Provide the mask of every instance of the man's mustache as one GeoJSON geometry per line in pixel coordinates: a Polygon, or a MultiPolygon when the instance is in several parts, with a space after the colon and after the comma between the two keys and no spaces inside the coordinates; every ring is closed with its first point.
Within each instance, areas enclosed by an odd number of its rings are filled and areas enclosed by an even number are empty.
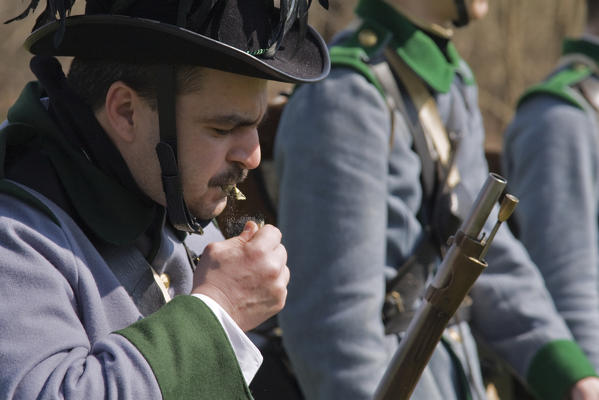
{"type": "Polygon", "coordinates": [[[227,171],[210,179],[208,183],[208,187],[222,187],[228,185],[233,185],[243,181],[247,176],[248,170],[244,168],[239,165],[235,164],[227,171]]]}

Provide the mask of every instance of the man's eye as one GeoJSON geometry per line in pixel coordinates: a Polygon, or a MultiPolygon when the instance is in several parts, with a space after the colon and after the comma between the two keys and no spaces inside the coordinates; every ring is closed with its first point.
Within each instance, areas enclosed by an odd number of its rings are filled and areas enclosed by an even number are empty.
{"type": "Polygon", "coordinates": [[[231,131],[231,129],[225,129],[217,128],[213,128],[213,129],[217,134],[222,135],[226,135],[230,133],[231,131]]]}

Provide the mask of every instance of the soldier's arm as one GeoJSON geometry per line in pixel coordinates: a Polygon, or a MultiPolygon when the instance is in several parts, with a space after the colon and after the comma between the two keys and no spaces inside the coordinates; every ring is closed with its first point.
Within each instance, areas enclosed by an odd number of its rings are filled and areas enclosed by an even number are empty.
{"type": "Polygon", "coordinates": [[[142,318],[132,301],[100,257],[79,231],[64,228],[46,214],[2,193],[0,200],[4,233],[0,242],[0,324],[4,340],[0,340],[0,398],[42,398],[47,397],[105,399],[128,397],[176,399],[195,398],[200,392],[208,396],[227,393],[245,398],[251,397],[225,333],[216,318],[201,301],[190,296],[178,296],[150,317],[142,318]],[[106,317],[111,302],[120,304],[118,317],[106,317]]]}
{"type": "Polygon", "coordinates": [[[599,188],[597,176],[598,158],[597,126],[593,115],[589,115],[582,110],[553,97],[538,95],[523,102],[505,137],[504,167],[511,188],[520,198],[520,205],[516,212],[520,239],[539,268],[558,310],[596,368],[599,368],[599,295],[597,288],[599,258],[597,252],[598,245],[597,228],[597,195],[599,188]]]}
{"type": "Polygon", "coordinates": [[[311,399],[349,398],[354,399],[370,399],[384,371],[390,355],[381,320],[381,310],[384,293],[387,169],[388,140],[390,127],[388,111],[376,89],[361,76],[346,70],[334,70],[328,79],[318,84],[301,87],[292,97],[283,115],[277,136],[276,161],[280,180],[279,223],[288,252],[291,278],[287,303],[280,315],[283,338],[304,393],[311,399]]]}
{"type": "MultiPolygon", "coordinates": [[[[475,284],[472,294],[474,300],[472,325],[482,338],[509,363],[542,399],[559,399],[567,395],[572,386],[582,378],[595,375],[593,368],[573,339],[564,321],[557,312],[540,274],[521,243],[514,238],[507,229],[500,229],[487,256],[489,266],[475,284]]],[[[460,149],[465,154],[460,160],[461,175],[472,194],[483,183],[487,173],[487,167],[483,152],[483,130],[481,125],[478,129],[472,129],[473,137],[465,138],[460,149]]],[[[483,123],[477,111],[472,117],[474,122],[483,123]]]]}

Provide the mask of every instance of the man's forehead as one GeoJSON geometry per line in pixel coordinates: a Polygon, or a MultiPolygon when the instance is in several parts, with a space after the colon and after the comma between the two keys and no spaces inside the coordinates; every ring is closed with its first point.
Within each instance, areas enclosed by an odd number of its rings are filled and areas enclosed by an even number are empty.
{"type": "Polygon", "coordinates": [[[231,85],[230,83],[206,81],[207,85],[201,85],[201,89],[181,96],[179,102],[179,111],[192,113],[197,120],[236,125],[251,125],[260,121],[266,112],[268,95],[265,85],[231,85]]]}

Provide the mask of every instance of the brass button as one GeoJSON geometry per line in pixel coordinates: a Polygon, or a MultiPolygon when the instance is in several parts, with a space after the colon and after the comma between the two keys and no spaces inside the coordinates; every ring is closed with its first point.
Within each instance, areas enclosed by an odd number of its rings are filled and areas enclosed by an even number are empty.
{"type": "Polygon", "coordinates": [[[447,330],[447,333],[450,338],[451,339],[455,342],[460,343],[462,342],[462,337],[458,330],[452,327],[447,330]]]}
{"type": "Polygon", "coordinates": [[[378,42],[378,38],[377,34],[373,31],[369,29],[364,29],[360,31],[358,35],[358,39],[361,45],[367,47],[371,47],[375,46],[378,42]]]}
{"type": "Polygon", "coordinates": [[[160,278],[164,285],[167,289],[170,287],[170,278],[168,274],[164,273],[160,275],[160,278]]]}

